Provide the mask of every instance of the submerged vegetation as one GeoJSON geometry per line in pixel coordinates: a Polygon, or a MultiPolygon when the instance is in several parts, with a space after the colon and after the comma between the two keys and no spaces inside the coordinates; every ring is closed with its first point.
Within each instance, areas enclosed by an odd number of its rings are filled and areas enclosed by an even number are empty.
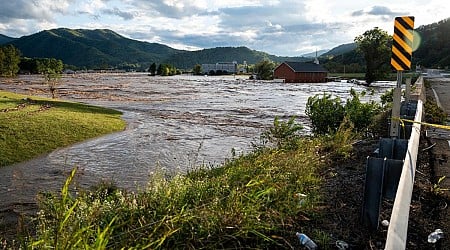
{"type": "Polygon", "coordinates": [[[101,135],[125,129],[125,123],[121,118],[121,113],[114,110],[69,102],[26,96],[3,91],[0,92],[0,167],[20,162],[68,145],[101,135]]]}

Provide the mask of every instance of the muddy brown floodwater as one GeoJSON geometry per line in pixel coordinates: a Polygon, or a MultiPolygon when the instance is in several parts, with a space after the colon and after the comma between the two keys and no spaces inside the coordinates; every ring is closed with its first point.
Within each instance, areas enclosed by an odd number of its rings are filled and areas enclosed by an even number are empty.
{"type": "MultiPolygon", "coordinates": [[[[76,180],[77,186],[88,187],[102,180],[111,180],[120,187],[132,190],[143,189],[147,183],[149,174],[158,169],[162,169],[171,172],[183,172],[199,164],[218,165],[231,156],[232,148],[237,154],[251,150],[251,142],[257,141],[261,132],[273,123],[275,116],[285,119],[294,115],[298,117],[296,121],[305,125],[305,134],[309,130],[304,108],[308,97],[326,92],[344,99],[348,97],[351,87],[358,91],[367,90],[367,87],[343,82],[289,84],[248,80],[237,76],[215,77],[195,76],[153,77],[137,73],[128,74],[83,74],[65,75],[61,80],[58,92],[59,98],[117,109],[123,112],[128,125],[125,131],[90,140],[69,147],[56,150],[49,154],[27,162],[0,168],[0,211],[23,211],[34,208],[36,194],[41,191],[54,191],[60,189],[67,174],[76,165],[79,169],[76,180]]],[[[50,96],[40,76],[20,76],[13,79],[1,79],[0,89],[26,94],[50,96]]],[[[374,83],[374,95],[364,98],[379,101],[379,95],[396,84],[392,82],[374,83]]]]}

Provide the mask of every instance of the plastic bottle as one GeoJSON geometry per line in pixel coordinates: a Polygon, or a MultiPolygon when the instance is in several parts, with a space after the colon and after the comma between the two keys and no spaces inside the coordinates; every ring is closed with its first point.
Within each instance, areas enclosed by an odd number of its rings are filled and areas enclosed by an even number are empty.
{"type": "Polygon", "coordinates": [[[444,235],[442,230],[440,229],[436,229],[435,231],[428,235],[428,242],[431,243],[436,243],[439,239],[444,238],[444,235]]]}
{"type": "Polygon", "coordinates": [[[310,250],[314,250],[318,249],[318,247],[315,242],[310,239],[307,235],[300,233],[297,232],[296,235],[298,238],[301,244],[306,247],[306,248],[310,250]]]}

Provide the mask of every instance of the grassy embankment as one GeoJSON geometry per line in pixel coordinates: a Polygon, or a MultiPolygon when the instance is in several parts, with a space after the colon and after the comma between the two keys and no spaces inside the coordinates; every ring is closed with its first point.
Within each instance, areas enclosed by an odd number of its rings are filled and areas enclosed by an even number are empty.
{"type": "Polygon", "coordinates": [[[320,137],[300,137],[294,135],[299,127],[291,123],[279,122],[267,133],[263,134],[263,141],[270,143],[274,147],[259,146],[250,154],[237,157],[220,167],[195,169],[186,174],[168,177],[162,173],[157,173],[151,176],[148,188],[137,193],[130,193],[115,188],[110,184],[104,184],[89,192],[81,192],[75,197],[69,191],[70,176],[60,195],[47,194],[41,202],[42,209],[38,218],[37,236],[30,238],[27,244],[42,248],[53,248],[58,249],[67,247],[93,249],[196,249],[201,248],[212,249],[261,248],[266,249],[299,247],[296,231],[307,233],[321,246],[329,245],[330,237],[327,233],[312,227],[310,223],[321,214],[321,171],[335,159],[347,156],[351,147],[349,134],[345,131],[334,136],[320,137]]]}
{"type": "Polygon", "coordinates": [[[21,95],[3,91],[0,91],[0,167],[24,161],[59,148],[78,142],[101,135],[124,129],[126,124],[121,118],[121,113],[114,110],[75,103],[37,97],[21,95]]]}

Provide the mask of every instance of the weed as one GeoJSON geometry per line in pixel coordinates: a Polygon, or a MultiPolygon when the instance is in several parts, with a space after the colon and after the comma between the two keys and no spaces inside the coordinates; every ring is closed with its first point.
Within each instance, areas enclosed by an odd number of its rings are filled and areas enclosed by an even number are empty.
{"type": "Polygon", "coordinates": [[[275,146],[280,149],[285,149],[289,150],[297,148],[297,143],[300,137],[299,133],[304,127],[295,123],[295,116],[290,118],[287,122],[280,121],[278,117],[275,117],[274,122],[272,127],[263,132],[260,139],[263,144],[269,143],[275,146]]]}
{"type": "Polygon", "coordinates": [[[437,183],[433,184],[432,191],[435,195],[440,195],[444,193],[445,191],[449,191],[450,189],[448,188],[443,188],[441,187],[441,183],[446,177],[447,176],[442,176],[438,179],[437,183]]]}

